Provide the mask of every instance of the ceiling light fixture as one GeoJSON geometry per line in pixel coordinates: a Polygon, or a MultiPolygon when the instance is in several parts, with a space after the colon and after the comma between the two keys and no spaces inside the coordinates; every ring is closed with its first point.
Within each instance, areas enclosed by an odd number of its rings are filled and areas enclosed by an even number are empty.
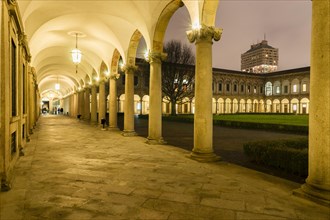
{"type": "Polygon", "coordinates": [[[75,33],[76,39],[76,48],[72,50],[72,59],[74,64],[77,65],[81,62],[82,54],[80,50],[78,48],[78,33],[75,33]]]}

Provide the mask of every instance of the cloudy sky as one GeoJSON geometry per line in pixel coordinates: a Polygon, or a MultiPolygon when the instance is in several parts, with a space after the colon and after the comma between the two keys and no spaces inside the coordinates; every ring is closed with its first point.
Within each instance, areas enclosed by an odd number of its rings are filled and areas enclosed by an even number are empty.
{"type": "MultiPolygon", "coordinates": [[[[279,49],[279,70],[283,70],[309,66],[310,60],[311,8],[312,4],[310,0],[259,0],[255,1],[249,0],[221,0],[218,8],[216,24],[217,27],[223,28],[223,32],[221,40],[213,43],[213,66],[226,69],[240,70],[240,55],[249,49],[251,44],[259,42],[263,39],[265,34],[269,45],[279,49]]],[[[184,7],[178,10],[171,19],[166,33],[165,40],[176,39],[181,40],[190,45],[186,37],[185,31],[190,29],[190,20],[187,9],[184,7]]]]}

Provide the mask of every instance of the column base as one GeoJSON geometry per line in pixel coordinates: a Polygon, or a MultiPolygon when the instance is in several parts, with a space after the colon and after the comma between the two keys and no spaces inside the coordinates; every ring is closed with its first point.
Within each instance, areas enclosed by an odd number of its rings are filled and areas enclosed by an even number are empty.
{"type": "Polygon", "coordinates": [[[1,192],[5,192],[10,190],[11,189],[11,185],[8,181],[3,179],[1,182],[1,187],[0,185],[1,192]]]}
{"type": "Polygon", "coordinates": [[[137,133],[134,131],[125,131],[125,129],[122,133],[122,136],[127,137],[137,136],[137,133]]]}
{"type": "Polygon", "coordinates": [[[300,188],[293,191],[293,195],[310,200],[324,206],[329,207],[330,203],[330,191],[320,189],[312,186],[307,183],[305,183],[300,188]]]}
{"type": "Polygon", "coordinates": [[[211,153],[204,153],[190,152],[192,153],[186,156],[189,158],[195,160],[199,162],[206,162],[204,163],[212,162],[216,162],[221,160],[221,157],[216,155],[217,154],[211,153]]]}
{"type": "Polygon", "coordinates": [[[158,139],[153,139],[148,137],[146,143],[150,145],[164,145],[168,143],[161,137],[158,139]]]}
{"type": "Polygon", "coordinates": [[[111,131],[119,131],[121,130],[117,127],[108,127],[108,130],[111,131]]]}

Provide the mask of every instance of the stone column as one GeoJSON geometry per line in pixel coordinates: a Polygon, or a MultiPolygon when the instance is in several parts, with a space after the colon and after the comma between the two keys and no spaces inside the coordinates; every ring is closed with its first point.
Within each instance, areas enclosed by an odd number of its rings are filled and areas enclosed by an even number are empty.
{"type": "Polygon", "coordinates": [[[78,114],[82,115],[81,116],[81,120],[84,116],[84,90],[80,91],[78,93],[78,114]]]}
{"type": "Polygon", "coordinates": [[[99,107],[98,122],[100,126],[102,126],[101,123],[101,119],[105,119],[106,117],[105,108],[106,110],[106,105],[105,88],[105,83],[102,79],[99,84],[99,107]]]}
{"type": "Polygon", "coordinates": [[[330,36],[329,34],[330,18],[329,14],[330,10],[330,5],[329,1],[319,0],[312,0],[312,27],[311,62],[310,85],[310,103],[309,126],[309,166],[308,177],[301,189],[295,191],[295,193],[325,205],[329,207],[330,203],[330,133],[330,73],[329,54],[330,36]]]}
{"type": "Polygon", "coordinates": [[[84,97],[84,120],[85,120],[89,121],[90,119],[90,88],[85,88],[84,97]]]}
{"type": "Polygon", "coordinates": [[[149,53],[150,70],[150,74],[149,93],[150,97],[149,98],[149,118],[148,131],[147,144],[163,144],[165,143],[162,136],[162,86],[161,65],[161,61],[165,59],[166,55],[161,53],[149,53]]]}
{"type": "Polygon", "coordinates": [[[117,79],[121,76],[117,73],[114,73],[110,75],[109,90],[110,97],[109,98],[109,130],[120,130],[118,129],[117,116],[118,109],[117,104],[117,79]]]}
{"type": "Polygon", "coordinates": [[[214,27],[209,27],[204,25],[199,29],[197,29],[187,32],[188,38],[191,43],[195,42],[196,48],[195,93],[195,103],[194,126],[194,147],[190,156],[193,159],[204,162],[209,162],[221,159],[213,153],[213,126],[212,103],[212,38],[216,41],[220,40],[222,30],[214,27]]]}
{"type": "Polygon", "coordinates": [[[124,69],[125,71],[125,92],[124,113],[124,129],[122,135],[125,136],[135,136],[136,134],[134,128],[134,73],[136,70],[136,66],[130,65],[126,65],[124,69]]]}
{"type": "Polygon", "coordinates": [[[96,85],[92,85],[91,90],[91,124],[97,124],[97,89],[96,85]]]}
{"type": "Polygon", "coordinates": [[[54,99],[50,99],[49,102],[49,112],[50,114],[54,114],[53,100],[54,99]]]}

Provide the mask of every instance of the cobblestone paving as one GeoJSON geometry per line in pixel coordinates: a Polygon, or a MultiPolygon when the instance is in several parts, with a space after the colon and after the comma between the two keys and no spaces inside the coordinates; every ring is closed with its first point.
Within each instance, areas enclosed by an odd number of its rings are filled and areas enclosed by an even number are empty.
{"type": "Polygon", "coordinates": [[[140,219],[244,219],[330,219],[330,209],[291,195],[293,189],[299,188],[299,184],[244,168],[239,166],[223,162],[207,164],[194,161],[186,157],[189,151],[164,145],[147,145],[143,137],[122,137],[120,132],[108,131],[103,131],[99,128],[74,119],[62,116],[43,117],[39,121],[30,142],[26,147],[24,156],[20,158],[14,170],[14,178],[12,188],[9,192],[0,192],[1,210],[0,220],[39,219],[67,219],[76,220],[91,219],[95,220],[140,219]]]}

